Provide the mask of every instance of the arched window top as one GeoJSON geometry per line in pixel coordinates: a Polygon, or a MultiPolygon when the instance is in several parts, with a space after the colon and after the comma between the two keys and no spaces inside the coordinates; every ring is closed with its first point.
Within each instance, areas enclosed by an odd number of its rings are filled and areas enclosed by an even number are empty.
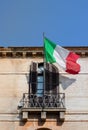
{"type": "Polygon", "coordinates": [[[36,130],[50,130],[52,129],[46,128],[39,128],[36,130]]]}

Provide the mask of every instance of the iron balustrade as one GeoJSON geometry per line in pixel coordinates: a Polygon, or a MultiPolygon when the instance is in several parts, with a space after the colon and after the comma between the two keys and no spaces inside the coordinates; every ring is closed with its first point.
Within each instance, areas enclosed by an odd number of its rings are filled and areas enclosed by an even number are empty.
{"type": "Polygon", "coordinates": [[[44,95],[40,97],[35,94],[31,94],[25,93],[24,92],[23,97],[20,103],[22,104],[22,109],[32,109],[30,110],[37,109],[35,110],[40,109],[65,109],[65,94],[64,93],[52,94],[44,94],[44,95]]]}

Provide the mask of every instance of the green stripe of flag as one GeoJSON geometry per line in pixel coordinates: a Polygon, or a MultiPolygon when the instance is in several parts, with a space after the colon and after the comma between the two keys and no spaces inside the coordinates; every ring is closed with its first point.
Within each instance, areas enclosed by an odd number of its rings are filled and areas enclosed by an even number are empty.
{"type": "Polygon", "coordinates": [[[45,61],[48,62],[52,63],[56,62],[56,61],[53,55],[55,47],[56,47],[56,44],[51,41],[45,37],[44,40],[44,51],[45,55],[44,53],[45,57],[45,61]]]}

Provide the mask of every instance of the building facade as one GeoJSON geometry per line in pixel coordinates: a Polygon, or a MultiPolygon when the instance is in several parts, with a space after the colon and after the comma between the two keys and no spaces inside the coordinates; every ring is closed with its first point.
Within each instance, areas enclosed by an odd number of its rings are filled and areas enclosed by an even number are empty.
{"type": "Polygon", "coordinates": [[[79,64],[81,65],[81,69],[80,73],[76,75],[72,75],[64,72],[62,68],[61,68],[56,64],[53,65],[44,63],[43,52],[43,48],[41,47],[7,47],[9,48],[0,47],[0,129],[5,130],[75,130],[73,129],[78,130],[87,130],[88,128],[88,66],[88,47],[65,47],[65,48],[75,52],[80,55],[79,64]]]}

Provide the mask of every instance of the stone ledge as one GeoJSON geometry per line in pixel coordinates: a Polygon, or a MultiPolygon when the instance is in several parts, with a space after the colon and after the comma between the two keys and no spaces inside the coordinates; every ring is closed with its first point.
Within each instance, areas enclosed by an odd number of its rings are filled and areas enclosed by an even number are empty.
{"type": "MultiPolygon", "coordinates": [[[[65,112],[65,120],[64,121],[70,122],[75,121],[73,122],[78,122],[83,121],[84,122],[88,122],[88,113],[86,114],[87,113],[83,114],[85,113],[77,114],[66,114],[65,112]]],[[[0,122],[3,121],[20,121],[21,119],[20,115],[18,114],[0,114],[0,122]]],[[[48,117],[47,115],[46,121],[51,121],[56,122],[56,121],[58,117],[58,115],[49,115],[48,117]]],[[[40,114],[39,116],[37,115],[30,115],[28,119],[27,120],[31,122],[34,121],[35,118],[35,121],[38,121],[38,118],[40,118],[40,114]]]]}
{"type": "MultiPolygon", "coordinates": [[[[32,57],[32,58],[36,57],[40,57],[43,58],[43,53],[44,55],[43,51],[43,47],[7,47],[9,48],[0,47],[0,58],[28,58],[32,57]]],[[[78,54],[82,57],[88,57],[88,47],[63,47],[78,54]]]]}

